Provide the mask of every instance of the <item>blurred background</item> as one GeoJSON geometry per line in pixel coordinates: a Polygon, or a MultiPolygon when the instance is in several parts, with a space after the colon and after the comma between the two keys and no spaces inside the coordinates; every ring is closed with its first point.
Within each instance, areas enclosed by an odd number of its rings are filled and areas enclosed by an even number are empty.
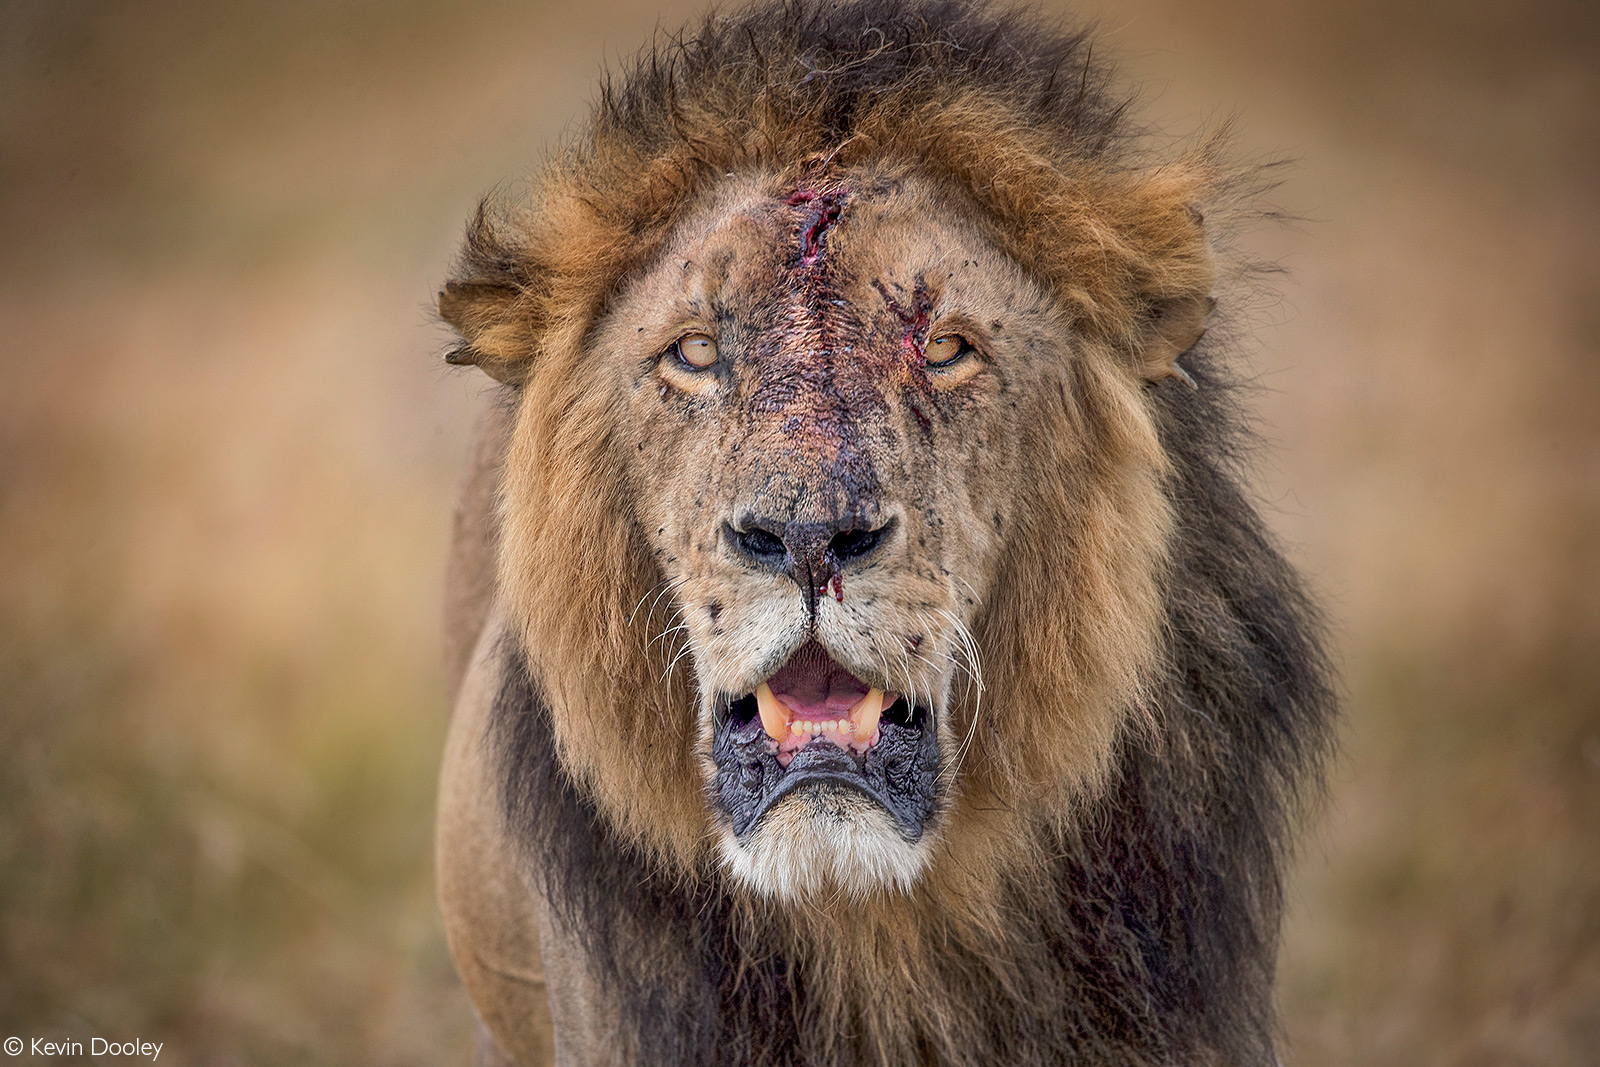
{"type": "MultiPolygon", "coordinates": [[[[102,1],[0,2],[0,989],[3,1035],[162,1040],[162,1064],[465,1064],[471,1020],[443,941],[431,888],[432,791],[445,725],[437,624],[450,504],[482,379],[441,367],[445,334],[430,310],[469,211],[483,192],[515,185],[585,110],[599,68],[699,10],[699,3],[394,0],[102,1]]],[[[1344,674],[1348,711],[1326,806],[1303,836],[1281,969],[1286,1064],[1600,1064],[1600,256],[1600,9],[1589,3],[1092,0],[1084,4],[1158,128],[1181,136],[1237,114],[1244,154],[1297,159],[1275,201],[1305,221],[1252,236],[1253,248],[1288,268],[1250,354],[1264,438],[1258,489],[1285,545],[1326,598],[1344,674]]]]}

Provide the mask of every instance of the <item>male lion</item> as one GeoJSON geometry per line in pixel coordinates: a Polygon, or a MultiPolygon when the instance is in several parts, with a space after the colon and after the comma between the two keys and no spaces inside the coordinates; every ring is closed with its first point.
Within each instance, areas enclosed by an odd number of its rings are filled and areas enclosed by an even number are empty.
{"type": "Polygon", "coordinates": [[[1272,1064],[1272,991],[1287,827],[1327,748],[1333,700],[1311,606],[1239,486],[1244,437],[1226,352],[1248,271],[1223,246],[1262,183],[1206,146],[1160,163],[1145,155],[1085,38],[949,0],[799,1],[709,20],[696,35],[661,43],[605,89],[586,129],[558,151],[523,205],[479,211],[439,310],[462,339],[449,357],[505,383],[483,427],[458,520],[449,627],[457,700],[442,785],[438,865],[450,946],[483,1025],[482,1062],[589,1064],[1272,1064]]]}

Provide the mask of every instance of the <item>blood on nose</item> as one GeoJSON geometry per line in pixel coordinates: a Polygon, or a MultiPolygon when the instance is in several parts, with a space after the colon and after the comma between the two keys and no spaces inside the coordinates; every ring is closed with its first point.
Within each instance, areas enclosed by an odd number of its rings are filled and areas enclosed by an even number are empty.
{"type": "Polygon", "coordinates": [[[748,562],[775,572],[786,574],[797,583],[811,606],[832,587],[835,596],[842,601],[844,570],[874,554],[886,541],[895,524],[893,519],[876,526],[865,524],[852,515],[829,521],[794,521],[782,523],[746,515],[737,524],[724,523],[725,534],[737,553],[748,562]]]}

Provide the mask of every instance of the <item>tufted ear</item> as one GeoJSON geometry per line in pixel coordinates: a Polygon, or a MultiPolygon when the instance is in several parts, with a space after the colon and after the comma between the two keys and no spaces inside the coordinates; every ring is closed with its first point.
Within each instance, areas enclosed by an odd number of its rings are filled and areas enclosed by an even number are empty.
{"type": "Polygon", "coordinates": [[[497,380],[509,384],[519,384],[526,372],[526,360],[517,357],[524,346],[516,341],[513,327],[516,306],[520,293],[516,289],[479,283],[448,281],[438,297],[439,314],[460,336],[463,341],[445,354],[446,362],[453,365],[475,365],[497,380]]]}
{"type": "Polygon", "coordinates": [[[1203,296],[1195,295],[1151,301],[1144,323],[1140,354],[1141,369],[1146,380],[1153,382],[1170,377],[1177,377],[1193,388],[1197,385],[1176,360],[1194,347],[1205,333],[1205,321],[1217,301],[1208,293],[1203,296]]]}
{"type": "Polygon", "coordinates": [[[515,248],[496,233],[482,205],[469,227],[455,278],[447,282],[438,295],[439,314],[457,333],[462,341],[445,355],[446,362],[455,365],[475,365],[497,380],[514,386],[524,379],[533,354],[533,313],[528,270],[515,248]]]}
{"type": "Polygon", "coordinates": [[[1164,222],[1153,227],[1160,237],[1148,251],[1147,269],[1139,293],[1140,314],[1133,341],[1142,376],[1151,383],[1175,376],[1194,388],[1195,383],[1177,361],[1197,344],[1205,332],[1206,321],[1216,302],[1212,292],[1216,279],[1216,268],[1201,212],[1191,204],[1168,204],[1164,222]]]}

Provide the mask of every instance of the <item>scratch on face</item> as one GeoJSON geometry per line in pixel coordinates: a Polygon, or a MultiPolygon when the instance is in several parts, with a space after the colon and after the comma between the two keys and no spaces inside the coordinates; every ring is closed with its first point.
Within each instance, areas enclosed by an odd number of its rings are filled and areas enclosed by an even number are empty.
{"type": "Polygon", "coordinates": [[[786,213],[792,243],[785,268],[778,272],[775,289],[779,297],[772,325],[758,345],[752,365],[758,377],[747,401],[752,416],[775,416],[767,425],[784,439],[772,460],[793,475],[810,468],[804,480],[814,490],[837,495],[845,512],[866,510],[880,488],[861,427],[886,410],[880,386],[858,358],[844,358],[841,353],[859,352],[862,324],[846,305],[841,286],[847,283],[828,245],[853,193],[848,183],[803,185],[778,198],[779,211],[786,213]]]}
{"type": "Polygon", "coordinates": [[[846,194],[838,190],[819,192],[808,189],[797,189],[787,198],[786,203],[794,207],[804,207],[802,214],[803,227],[799,261],[804,266],[814,265],[822,258],[827,230],[840,219],[846,194]]]}
{"type": "MultiPolygon", "coordinates": [[[[933,300],[923,275],[919,273],[914,282],[909,306],[900,302],[882,281],[874,279],[873,285],[882,297],[888,310],[895,316],[901,328],[900,345],[902,352],[912,366],[922,366],[925,361],[925,353],[933,307],[933,300]]],[[[914,418],[925,439],[931,439],[934,427],[917,398],[929,399],[929,391],[924,376],[912,373],[902,377],[901,389],[906,408],[914,418]]]]}
{"type": "Polygon", "coordinates": [[[896,316],[902,327],[901,345],[904,350],[915,355],[920,361],[924,356],[933,302],[923,276],[919,274],[915,281],[909,307],[903,304],[892,295],[882,281],[874,279],[873,284],[884,300],[890,312],[896,316]]]}

